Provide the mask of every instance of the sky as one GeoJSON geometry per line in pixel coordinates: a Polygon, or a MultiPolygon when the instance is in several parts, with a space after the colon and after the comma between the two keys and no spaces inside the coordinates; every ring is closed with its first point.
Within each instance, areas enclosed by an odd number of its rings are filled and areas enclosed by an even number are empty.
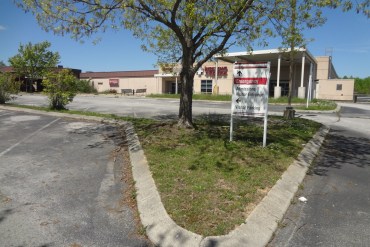
{"type": "MultiPolygon", "coordinates": [[[[150,53],[143,52],[140,47],[141,41],[134,38],[130,32],[125,30],[107,32],[98,34],[95,38],[99,37],[101,40],[98,44],[94,44],[92,39],[82,42],[76,41],[67,36],[57,36],[52,33],[47,33],[39,27],[35,18],[31,13],[27,13],[16,7],[12,0],[0,0],[0,60],[9,65],[8,59],[18,53],[19,45],[30,42],[34,44],[49,40],[51,44],[50,51],[59,52],[61,58],[60,65],[70,68],[80,69],[84,71],[127,71],[156,69],[157,57],[150,53]]],[[[332,56],[334,66],[339,76],[351,76],[363,78],[370,76],[370,20],[363,15],[351,12],[344,13],[339,10],[325,10],[324,14],[328,20],[323,26],[305,32],[305,37],[315,39],[306,47],[313,56],[323,56],[328,54],[332,56]]],[[[278,40],[272,39],[268,47],[254,47],[254,50],[279,48],[280,44],[278,40]]],[[[246,51],[240,47],[231,47],[230,52],[246,51]]]]}

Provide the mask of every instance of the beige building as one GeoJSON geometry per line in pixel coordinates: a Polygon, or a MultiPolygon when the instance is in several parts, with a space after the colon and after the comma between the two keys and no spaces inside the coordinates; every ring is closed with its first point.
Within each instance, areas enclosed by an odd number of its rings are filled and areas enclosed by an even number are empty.
{"type": "Polygon", "coordinates": [[[352,101],[354,97],[354,79],[339,79],[331,60],[331,56],[320,56],[316,57],[317,65],[317,75],[316,94],[316,98],[321,99],[337,100],[352,101]]]}
{"type": "MultiPolygon", "coordinates": [[[[244,52],[228,53],[222,56],[217,56],[214,58],[215,62],[207,62],[198,70],[194,78],[194,85],[193,89],[195,94],[205,93],[212,94],[231,94],[233,81],[233,64],[236,62],[245,62],[249,63],[264,62],[270,62],[271,66],[270,73],[271,73],[269,91],[270,97],[279,97],[288,95],[289,83],[289,51],[284,51],[277,49],[248,52],[244,52]]],[[[294,97],[327,99],[338,100],[353,100],[354,83],[353,79],[345,80],[339,79],[329,56],[315,57],[306,49],[301,48],[295,50],[293,80],[293,89],[292,93],[294,97]]],[[[81,73],[81,79],[90,79],[94,87],[100,92],[112,90],[116,90],[117,93],[135,91],[144,92],[147,94],[161,94],[165,93],[174,94],[179,93],[181,85],[179,77],[180,67],[169,69],[150,70],[140,71],[102,72],[93,72],[81,73]]]]}
{"type": "Polygon", "coordinates": [[[159,71],[155,70],[143,70],[141,71],[127,71],[105,72],[85,72],[80,75],[81,79],[90,80],[92,86],[96,88],[98,92],[112,92],[130,94],[138,92],[142,94],[151,93],[162,92],[162,88],[158,81],[154,76],[159,71]]]}

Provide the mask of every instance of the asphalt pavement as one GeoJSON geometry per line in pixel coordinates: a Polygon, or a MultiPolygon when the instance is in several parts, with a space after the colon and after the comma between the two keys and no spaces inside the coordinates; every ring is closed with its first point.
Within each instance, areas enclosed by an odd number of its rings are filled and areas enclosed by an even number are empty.
{"type": "Polygon", "coordinates": [[[1,138],[0,147],[0,246],[74,246],[149,246],[148,242],[144,237],[137,234],[140,224],[138,220],[136,211],[125,201],[123,191],[128,190],[123,170],[130,164],[125,163],[123,152],[119,148],[123,141],[118,128],[114,125],[51,116],[40,114],[0,110],[0,134],[1,138]]]}
{"type": "Polygon", "coordinates": [[[310,172],[306,177],[293,203],[289,208],[269,246],[283,247],[308,246],[370,246],[370,122],[370,104],[363,104],[341,103],[342,108],[340,114],[333,116],[324,115],[309,116],[332,126],[310,172]],[[297,199],[303,195],[308,201],[304,204],[297,199]]]}
{"type": "MultiPolygon", "coordinates": [[[[178,116],[179,106],[179,99],[162,99],[131,96],[111,95],[107,95],[77,95],[71,103],[67,105],[67,108],[72,110],[89,111],[110,114],[115,114],[119,116],[142,117],[159,119],[168,118],[175,118],[178,116]]],[[[230,114],[231,108],[231,102],[205,101],[200,101],[194,100],[192,108],[193,114],[195,116],[203,114],[230,114]]],[[[10,103],[26,105],[43,106],[47,107],[48,105],[47,96],[40,94],[22,94],[16,96],[16,99],[10,103]]],[[[282,112],[285,108],[285,106],[279,105],[269,105],[269,112],[282,112]]]]}

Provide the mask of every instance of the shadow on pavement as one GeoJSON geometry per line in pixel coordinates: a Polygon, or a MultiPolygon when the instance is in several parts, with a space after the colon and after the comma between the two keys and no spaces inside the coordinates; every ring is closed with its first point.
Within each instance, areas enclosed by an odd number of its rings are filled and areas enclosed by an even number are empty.
{"type": "Polygon", "coordinates": [[[322,156],[315,161],[315,164],[319,164],[313,168],[313,173],[320,176],[327,176],[327,171],[331,168],[341,169],[343,165],[347,165],[347,164],[362,168],[370,165],[370,150],[369,148],[370,140],[366,138],[352,137],[346,136],[342,134],[340,130],[331,130],[327,137],[321,150],[322,156]]]}
{"type": "Polygon", "coordinates": [[[6,219],[9,215],[13,213],[13,209],[6,209],[1,211],[0,212],[0,223],[6,219]]]}

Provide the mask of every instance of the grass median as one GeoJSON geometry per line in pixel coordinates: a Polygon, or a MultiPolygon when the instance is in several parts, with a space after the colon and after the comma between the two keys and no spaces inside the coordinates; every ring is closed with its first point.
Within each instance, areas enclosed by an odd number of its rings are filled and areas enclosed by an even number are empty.
{"type": "MultiPolygon", "coordinates": [[[[290,100],[294,108],[301,110],[316,110],[321,111],[332,110],[336,109],[337,105],[334,101],[327,100],[313,99],[309,101],[308,108],[306,104],[308,99],[296,98],[298,97],[294,97],[290,100]]],[[[194,94],[192,99],[196,100],[221,101],[230,102],[231,100],[231,95],[224,95],[202,94],[194,94]]],[[[146,97],[155,98],[166,98],[179,99],[181,95],[177,94],[151,94],[146,97]]],[[[279,98],[269,98],[269,104],[279,104],[288,105],[288,97],[281,97],[279,98]]]]}
{"type": "Polygon", "coordinates": [[[208,116],[196,119],[196,130],[179,129],[175,122],[157,122],[136,125],[136,129],[143,147],[166,210],[174,221],[181,226],[189,230],[206,236],[226,234],[245,221],[246,217],[266,194],[301,151],[305,143],[309,141],[319,128],[320,124],[304,119],[285,120],[278,117],[270,117],[268,128],[268,144],[266,148],[262,148],[263,125],[262,119],[246,119],[237,121],[233,142],[229,142],[229,132],[228,115],[224,119],[221,115],[208,116]]]}
{"type": "MultiPolygon", "coordinates": [[[[255,118],[235,119],[233,142],[229,142],[229,115],[205,115],[195,118],[195,129],[181,129],[177,127],[177,122],[173,120],[161,121],[122,117],[110,114],[66,110],[61,112],[76,114],[103,117],[133,122],[146,156],[164,205],[171,218],[179,225],[191,231],[206,236],[226,234],[245,221],[246,217],[267,193],[301,151],[303,147],[320,128],[320,124],[309,120],[298,118],[291,120],[270,116],[268,120],[267,148],[262,148],[263,126],[263,118],[255,118]]],[[[26,106],[26,108],[41,110],[48,110],[47,108],[26,106]]]]}

